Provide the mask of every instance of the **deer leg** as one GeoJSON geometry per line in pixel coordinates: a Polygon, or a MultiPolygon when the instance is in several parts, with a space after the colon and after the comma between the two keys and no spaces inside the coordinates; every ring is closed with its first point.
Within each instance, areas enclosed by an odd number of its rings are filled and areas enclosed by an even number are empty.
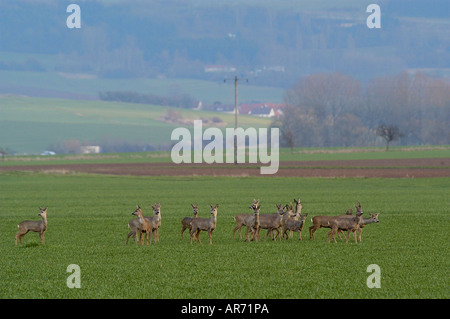
{"type": "Polygon", "coordinates": [[[268,236],[269,238],[269,233],[271,232],[271,228],[268,228],[267,231],[265,240],[267,241],[268,236]]]}
{"type": "Polygon", "coordinates": [[[335,240],[335,236],[336,230],[332,229],[331,229],[328,234],[328,242],[330,242],[330,237],[331,235],[335,243],[337,243],[336,238],[335,240]]]}
{"type": "Polygon", "coordinates": [[[139,234],[139,239],[141,243],[142,247],[144,245],[145,235],[143,231],[140,231],[139,234]]]}
{"type": "Polygon", "coordinates": [[[301,233],[300,229],[298,232],[299,234],[299,240],[302,240],[301,233]]]}
{"type": "Polygon", "coordinates": [[[138,237],[137,230],[134,230],[132,235],[133,237],[133,239],[136,245],[137,245],[139,244],[138,239],[138,237]]]}
{"type": "Polygon", "coordinates": [[[240,239],[242,239],[241,233],[241,229],[242,225],[237,225],[233,230],[233,240],[235,237],[235,233],[238,229],[239,231],[240,239]]]}
{"type": "Polygon", "coordinates": [[[212,245],[212,230],[207,231],[209,232],[210,245],[212,245]]]}
{"type": "Polygon", "coordinates": [[[45,231],[43,231],[39,233],[41,239],[41,243],[44,244],[45,244],[45,239],[44,235],[45,231]]]}
{"type": "Polygon", "coordinates": [[[315,226],[310,226],[309,229],[310,235],[310,239],[313,238],[311,239],[315,240],[315,236],[314,234],[316,230],[315,226]]]}
{"type": "Polygon", "coordinates": [[[28,230],[24,231],[24,230],[19,228],[19,230],[15,237],[16,245],[17,243],[17,238],[19,238],[20,244],[23,244],[22,238],[30,231],[28,230]]]}
{"type": "Polygon", "coordinates": [[[274,237],[274,241],[275,240],[278,238],[280,238],[280,241],[281,239],[280,235],[281,237],[281,230],[280,232],[279,228],[278,228],[273,229],[277,231],[277,233],[274,237]]]}
{"type": "Polygon", "coordinates": [[[195,230],[191,229],[190,234],[190,243],[192,246],[193,235],[194,231],[195,230]]]}
{"type": "Polygon", "coordinates": [[[25,235],[26,234],[20,234],[19,237],[20,244],[23,244],[23,240],[22,240],[25,235]]]}
{"type": "Polygon", "coordinates": [[[361,238],[362,230],[360,227],[358,230],[359,234],[358,239],[361,243],[361,238]]]}
{"type": "Polygon", "coordinates": [[[186,227],[184,226],[182,226],[181,234],[182,240],[184,239],[183,234],[186,229],[186,227]]]}
{"type": "Polygon", "coordinates": [[[126,245],[128,245],[129,236],[130,237],[131,237],[133,233],[133,231],[130,231],[127,236],[126,241],[126,245]]]}
{"type": "Polygon", "coordinates": [[[199,235],[201,231],[202,230],[198,229],[196,235],[197,241],[201,244],[202,244],[201,239],[200,241],[199,235]]]}
{"type": "Polygon", "coordinates": [[[21,237],[20,236],[20,232],[18,232],[15,236],[15,245],[17,245],[17,239],[19,238],[20,239],[20,243],[22,243],[21,237]]]}

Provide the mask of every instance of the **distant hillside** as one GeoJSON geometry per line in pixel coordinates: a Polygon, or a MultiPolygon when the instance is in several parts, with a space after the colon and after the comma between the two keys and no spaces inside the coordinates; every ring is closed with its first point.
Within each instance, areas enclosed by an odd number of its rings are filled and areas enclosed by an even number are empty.
{"type": "Polygon", "coordinates": [[[191,78],[216,81],[222,81],[224,77],[237,74],[251,79],[252,84],[286,88],[296,83],[300,76],[321,72],[341,72],[362,80],[394,74],[406,69],[417,68],[437,69],[448,68],[450,52],[444,49],[450,41],[450,2],[446,0],[384,0],[380,1],[362,0],[262,0],[200,0],[142,1],[138,0],[94,1],[78,1],[82,11],[82,29],[73,30],[66,27],[68,1],[55,0],[33,1],[2,0],[0,4],[0,52],[25,54],[27,58],[23,61],[0,57],[0,70],[94,74],[103,78],[191,78]],[[366,28],[367,5],[374,2],[381,5],[382,28],[375,30],[366,28]],[[235,70],[232,75],[226,72],[206,72],[208,65],[226,66],[225,70],[235,70]]]}
{"type": "MultiPolygon", "coordinates": [[[[112,151],[133,151],[167,149],[173,143],[170,139],[171,133],[175,127],[184,127],[191,128],[193,119],[204,119],[204,127],[211,125],[224,128],[234,126],[234,115],[214,112],[195,111],[151,105],[93,101],[35,98],[8,96],[0,96],[0,147],[9,150],[14,153],[26,153],[37,154],[52,147],[74,147],[77,143],[87,145],[100,145],[112,151]],[[175,118],[170,118],[170,111],[175,112],[175,118]]],[[[239,127],[266,127],[270,125],[270,119],[239,115],[239,127]]]]}

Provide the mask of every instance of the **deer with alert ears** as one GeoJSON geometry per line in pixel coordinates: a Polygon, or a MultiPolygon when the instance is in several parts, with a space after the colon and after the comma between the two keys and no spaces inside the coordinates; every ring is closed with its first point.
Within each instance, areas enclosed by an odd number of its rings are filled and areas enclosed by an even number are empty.
{"type": "MultiPolygon", "coordinates": [[[[260,218],[259,214],[261,206],[259,205],[259,201],[253,204],[248,208],[253,209],[254,212],[252,217],[253,217],[249,223],[249,226],[251,231],[252,241],[258,241],[260,238],[259,239],[260,222],[260,218]]],[[[248,232],[249,234],[248,230],[247,233],[245,241],[248,241],[248,232]]]]}
{"type": "MultiPolygon", "coordinates": [[[[152,229],[152,223],[148,219],[143,216],[143,214],[142,210],[138,204],[136,210],[131,214],[138,217],[137,219],[138,221],[137,225],[134,230],[132,229],[128,235],[127,240],[128,243],[128,239],[132,234],[134,231],[134,237],[136,245],[137,243],[137,233],[139,233],[140,237],[141,244],[142,246],[144,244],[143,237],[141,242],[141,238],[143,231],[145,234],[147,245],[149,245],[149,241],[150,233],[152,229]]],[[[129,226],[131,229],[130,225],[133,221],[134,220],[130,221],[129,226]]],[[[151,243],[151,238],[150,241],[151,243]]]]}
{"type": "MultiPolygon", "coordinates": [[[[299,234],[299,240],[302,240],[301,236],[301,232],[303,229],[307,215],[309,215],[307,213],[303,215],[302,216],[301,212],[297,211],[296,213],[296,217],[287,219],[284,224],[283,227],[283,237],[287,239],[290,237],[288,233],[288,231],[293,232],[298,232],[299,234]]],[[[292,206],[291,205],[290,210],[292,210],[292,206]]]]}
{"type": "Polygon", "coordinates": [[[182,226],[181,233],[182,240],[184,239],[183,234],[186,229],[189,229],[189,233],[192,227],[191,224],[192,220],[198,217],[198,204],[191,204],[191,205],[193,209],[193,217],[187,217],[183,218],[181,222],[182,226]]]}
{"type": "Polygon", "coordinates": [[[328,242],[330,242],[330,236],[332,236],[335,243],[336,243],[335,235],[337,231],[342,230],[342,231],[347,230],[349,235],[346,238],[347,244],[350,236],[350,232],[353,232],[355,241],[357,243],[356,231],[358,230],[361,222],[363,213],[362,208],[360,202],[358,202],[358,205],[354,207],[357,209],[356,216],[351,216],[347,215],[341,216],[337,216],[330,221],[331,229],[328,234],[328,242]]]}
{"type": "MultiPolygon", "coordinates": [[[[314,233],[320,228],[331,228],[331,222],[334,218],[339,217],[350,218],[355,217],[351,215],[353,211],[351,207],[346,211],[345,215],[332,216],[324,215],[319,215],[312,218],[311,219],[311,223],[312,221],[313,225],[309,227],[310,239],[315,239],[315,237],[314,233]]],[[[339,234],[338,232],[339,238],[343,232],[342,230],[339,230],[339,234]]]]}
{"type": "Polygon", "coordinates": [[[153,213],[154,214],[151,218],[150,216],[150,220],[152,224],[152,228],[154,243],[159,242],[159,234],[158,229],[160,228],[161,224],[161,204],[159,203],[155,203],[155,205],[152,205],[153,213]]]}
{"type": "MultiPolygon", "coordinates": [[[[236,223],[236,225],[234,229],[233,230],[233,240],[235,237],[235,232],[239,230],[239,235],[242,240],[241,229],[245,225],[247,229],[246,235],[246,239],[247,237],[249,232],[253,221],[253,214],[242,213],[235,216],[234,219],[236,223]]],[[[254,204],[258,204],[259,200],[254,199],[252,204],[251,204],[249,208],[251,209],[254,204]]]]}
{"type": "Polygon", "coordinates": [[[288,205],[282,206],[282,204],[276,204],[277,209],[277,213],[271,214],[264,214],[260,215],[260,228],[265,229],[267,229],[266,237],[266,241],[270,233],[271,234],[272,234],[274,241],[278,237],[280,233],[279,228],[282,226],[283,222],[283,216],[285,213],[284,209],[288,205]],[[276,230],[278,235],[274,235],[274,230],[276,230]]]}
{"type": "Polygon", "coordinates": [[[24,221],[18,224],[18,232],[15,236],[15,243],[17,246],[17,239],[19,239],[21,245],[22,243],[23,245],[22,239],[29,231],[38,232],[41,239],[41,243],[45,245],[45,239],[44,234],[47,228],[47,211],[48,207],[44,208],[39,207],[40,212],[38,215],[43,219],[40,221],[24,221]]]}
{"type": "Polygon", "coordinates": [[[379,213],[375,214],[370,213],[370,218],[362,218],[362,219],[359,225],[358,232],[359,233],[358,237],[358,241],[362,242],[361,241],[362,228],[363,228],[367,225],[373,223],[378,223],[379,221],[378,219],[379,213]]]}
{"type": "Polygon", "coordinates": [[[214,207],[210,204],[211,212],[211,218],[197,218],[193,219],[191,223],[190,242],[192,244],[194,238],[194,236],[201,245],[201,243],[199,236],[199,235],[201,231],[208,231],[210,242],[210,246],[212,243],[212,233],[215,229],[216,227],[217,215],[219,205],[217,203],[214,207]]]}

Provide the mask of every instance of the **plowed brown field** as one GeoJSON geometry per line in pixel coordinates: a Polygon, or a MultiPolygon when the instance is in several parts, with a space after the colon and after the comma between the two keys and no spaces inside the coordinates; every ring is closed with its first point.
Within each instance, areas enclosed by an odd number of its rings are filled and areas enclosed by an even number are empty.
{"type": "Polygon", "coordinates": [[[450,158],[435,158],[431,159],[390,159],[368,160],[311,161],[280,162],[278,173],[271,175],[260,175],[260,164],[184,164],[162,163],[136,163],[114,164],[80,164],[36,165],[4,166],[0,168],[0,172],[11,171],[29,171],[63,173],[73,172],[84,173],[142,176],[279,176],[302,177],[370,177],[403,178],[444,177],[450,177],[450,158]]]}

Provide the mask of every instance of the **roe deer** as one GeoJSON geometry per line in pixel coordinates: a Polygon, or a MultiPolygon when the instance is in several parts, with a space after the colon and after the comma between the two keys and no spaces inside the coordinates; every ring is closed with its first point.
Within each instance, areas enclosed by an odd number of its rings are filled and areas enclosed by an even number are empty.
{"type": "MultiPolygon", "coordinates": [[[[147,246],[149,245],[149,241],[150,233],[152,229],[152,223],[148,219],[143,216],[143,214],[142,210],[139,205],[137,205],[137,209],[131,214],[138,217],[138,224],[135,229],[135,234],[134,238],[137,245],[137,238],[136,233],[139,232],[140,236],[142,236],[142,232],[145,232],[146,242],[147,242],[147,246]]],[[[127,241],[127,243],[130,236],[130,235],[133,231],[133,230],[128,234],[127,241]]],[[[141,245],[145,244],[144,243],[143,239],[139,238],[141,242],[141,245]]],[[[131,222],[130,220],[129,227],[131,222]]],[[[150,241],[151,243],[151,239],[150,237],[150,241]]]]}
{"type": "Polygon", "coordinates": [[[294,231],[299,233],[299,240],[302,240],[301,236],[301,232],[304,226],[305,221],[308,214],[307,213],[303,215],[300,213],[295,213],[299,216],[299,220],[292,218],[287,219],[284,224],[283,227],[283,236],[287,239],[290,237],[287,232],[290,231],[290,232],[294,232],[294,231]]]}
{"type": "MultiPolygon", "coordinates": [[[[311,239],[315,240],[315,236],[314,234],[318,228],[331,228],[331,223],[330,223],[334,218],[339,217],[345,217],[349,218],[353,217],[352,214],[352,208],[350,208],[346,211],[345,215],[333,216],[327,216],[323,215],[319,216],[316,216],[311,219],[311,221],[313,225],[309,227],[310,239],[311,239]]],[[[341,229],[339,232],[339,236],[340,238],[340,233],[342,233],[341,229]]],[[[360,206],[361,205],[358,201],[358,205],[360,206]]]]}
{"type": "Polygon", "coordinates": [[[211,210],[211,218],[197,218],[192,220],[191,223],[190,241],[191,245],[192,243],[194,237],[194,235],[200,244],[202,244],[200,240],[199,235],[202,230],[207,231],[208,231],[210,242],[210,246],[212,243],[212,233],[216,227],[216,221],[217,213],[219,205],[217,203],[215,207],[211,206],[210,204],[211,210]]]}
{"type": "MultiPolygon", "coordinates": [[[[143,231],[144,230],[140,229],[140,222],[139,218],[134,218],[136,219],[132,219],[128,224],[128,228],[130,228],[130,232],[128,233],[126,241],[126,244],[128,244],[129,237],[133,236],[134,242],[135,240],[136,244],[138,233],[142,233],[143,231]]],[[[146,220],[149,222],[151,222],[151,217],[147,216],[144,216],[145,220],[146,220]]],[[[139,241],[141,241],[141,236],[139,236],[139,241]]]]}
{"type": "Polygon", "coordinates": [[[18,232],[15,236],[15,245],[17,245],[17,239],[19,239],[21,245],[22,243],[23,245],[22,239],[29,231],[38,232],[41,239],[41,243],[45,245],[45,239],[44,234],[47,228],[47,211],[48,207],[44,208],[39,207],[40,212],[38,215],[43,219],[40,221],[24,221],[18,224],[18,232]]]}
{"type": "Polygon", "coordinates": [[[362,229],[363,228],[367,225],[373,223],[377,223],[379,222],[378,217],[379,213],[375,214],[371,214],[370,212],[370,218],[362,218],[361,222],[360,222],[358,231],[359,233],[358,239],[361,243],[361,239],[362,229]]]}
{"type": "MultiPolygon", "coordinates": [[[[251,223],[250,221],[247,227],[251,228],[252,241],[258,241],[259,239],[260,219],[259,217],[260,207],[259,203],[253,203],[249,208],[253,209],[254,212],[252,218],[251,223]]],[[[248,234],[249,232],[247,231],[246,237],[245,241],[248,241],[248,234]]]]}
{"type": "Polygon", "coordinates": [[[148,219],[151,221],[152,227],[153,238],[155,243],[158,242],[159,242],[159,234],[158,229],[160,228],[161,224],[161,204],[159,203],[155,203],[155,205],[151,205],[153,212],[154,215],[148,219]]]}
{"type": "Polygon", "coordinates": [[[280,233],[279,229],[282,224],[282,220],[283,216],[285,213],[284,209],[287,205],[286,204],[283,208],[282,204],[276,204],[277,209],[277,213],[271,214],[263,214],[259,216],[260,218],[260,229],[267,229],[266,237],[266,241],[269,234],[272,234],[274,241],[278,237],[280,233]],[[278,235],[274,235],[273,231],[276,230],[278,235]]]}
{"type": "Polygon", "coordinates": [[[358,229],[362,219],[362,210],[361,205],[358,201],[358,206],[354,206],[357,208],[356,216],[351,216],[347,215],[341,216],[337,216],[330,221],[331,229],[328,234],[328,242],[330,242],[330,236],[334,237],[333,238],[334,242],[336,242],[335,235],[338,230],[348,230],[348,235],[346,239],[347,244],[350,236],[350,232],[353,232],[355,241],[357,244],[356,231],[358,229]]]}
{"type": "MultiPolygon", "coordinates": [[[[242,213],[235,216],[234,219],[236,223],[236,227],[233,230],[233,240],[235,237],[235,233],[238,229],[240,238],[242,240],[241,229],[244,226],[246,226],[247,230],[246,234],[246,238],[251,227],[247,225],[250,224],[253,218],[253,214],[251,214],[242,213]]],[[[251,204],[249,208],[252,208],[252,205],[259,203],[259,200],[254,199],[252,204],[251,204]]]]}
{"type": "Polygon", "coordinates": [[[186,229],[189,229],[189,233],[191,229],[191,223],[193,219],[198,217],[198,204],[191,204],[191,205],[193,209],[193,217],[187,217],[183,218],[181,222],[182,226],[181,233],[182,240],[184,239],[183,234],[186,229]]]}
{"type": "MultiPolygon", "coordinates": [[[[290,217],[296,220],[300,220],[299,219],[301,215],[301,212],[303,207],[300,201],[300,198],[297,199],[299,200],[295,199],[294,198],[295,206],[295,212],[294,216],[290,217]]],[[[293,231],[291,230],[289,230],[289,238],[291,238],[293,233],[293,231]]]]}

